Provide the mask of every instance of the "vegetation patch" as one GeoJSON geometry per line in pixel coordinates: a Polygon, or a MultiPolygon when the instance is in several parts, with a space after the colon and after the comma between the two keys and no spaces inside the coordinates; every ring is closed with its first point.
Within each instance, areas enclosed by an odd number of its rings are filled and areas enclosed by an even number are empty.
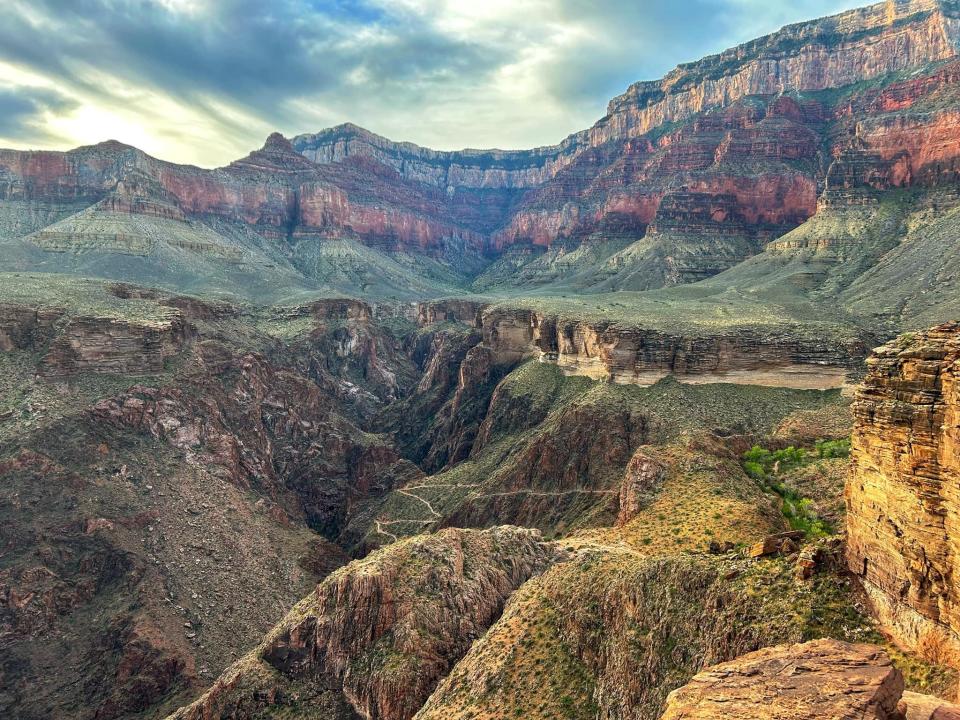
{"type": "Polygon", "coordinates": [[[850,448],[849,440],[826,440],[817,442],[813,449],[803,449],[792,446],[782,449],[771,451],[756,445],[743,455],[742,464],[746,473],[760,484],[765,491],[775,493],[780,499],[782,513],[793,530],[802,531],[809,540],[833,534],[835,529],[831,520],[819,516],[813,499],[803,495],[800,489],[784,481],[790,472],[819,460],[845,459],[849,456],[850,448]]]}

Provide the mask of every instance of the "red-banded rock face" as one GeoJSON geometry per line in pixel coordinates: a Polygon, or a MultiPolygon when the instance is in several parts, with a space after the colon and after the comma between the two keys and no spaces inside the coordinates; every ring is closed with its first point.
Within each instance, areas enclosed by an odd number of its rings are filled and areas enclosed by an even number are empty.
{"type": "MultiPolygon", "coordinates": [[[[15,201],[9,210],[15,234],[31,239],[54,267],[65,254],[95,250],[148,257],[164,244],[151,236],[185,235],[174,242],[176,249],[199,252],[219,264],[265,264],[232,242],[244,237],[292,260],[289,271],[310,281],[323,279],[323,244],[334,239],[358,242],[378,251],[440,257],[470,274],[517,245],[528,249],[604,245],[629,254],[611,279],[607,268],[592,267],[599,288],[642,290],[702,280],[732,267],[813,216],[824,191],[940,186],[960,179],[960,63],[957,59],[960,13],[953,0],[911,0],[877,5],[798,25],[679,68],[657,82],[637,83],[610,103],[607,115],[590,128],[549,147],[512,151],[439,151],[391,141],[349,124],[289,140],[274,132],[260,149],[222,169],[208,170],[162,162],[120,143],[108,142],[64,153],[0,151],[0,199],[15,201]],[[234,241],[197,240],[204,227],[151,227],[151,220],[211,224],[234,241]],[[59,221],[95,204],[100,214],[61,226],[59,221]],[[119,214],[144,220],[134,225],[119,214]]],[[[538,286],[554,279],[551,268],[529,270],[522,283],[538,286]]]]}
{"type": "MultiPolygon", "coordinates": [[[[681,66],[659,81],[636,84],[611,102],[603,120],[556,145],[525,151],[439,151],[390,141],[349,124],[288,140],[275,132],[262,148],[222,169],[210,170],[161,162],[121,143],[109,142],[64,153],[0,151],[0,199],[27,203],[31,210],[13,225],[47,253],[108,247],[135,254],[149,253],[153,245],[129,230],[95,232],[96,224],[42,235],[45,225],[100,201],[97,210],[185,222],[227,222],[241,233],[252,229],[286,255],[293,244],[311,257],[309,248],[328,239],[357,241],[380,251],[416,253],[481,264],[517,245],[534,247],[605,242],[626,246],[646,238],[653,250],[632,256],[631,263],[644,267],[628,290],[698,281],[729,268],[812,216],[824,189],[847,191],[942,185],[960,179],[960,63],[957,59],[960,11],[952,0],[909,0],[877,5],[798,25],[697,62],[681,66]]],[[[295,271],[310,274],[311,261],[303,258],[295,271]]],[[[549,272],[530,276],[533,284],[549,282],[549,272]]],[[[222,248],[219,254],[233,264],[241,260],[222,248]]],[[[177,247],[211,246],[182,240],[177,247]]]]}
{"type": "Polygon", "coordinates": [[[848,527],[848,560],[851,571],[859,576],[882,622],[899,641],[939,661],[955,664],[960,660],[960,588],[957,577],[960,469],[960,324],[947,324],[913,336],[905,336],[875,351],[868,361],[868,374],[853,406],[855,424],[852,447],[852,469],[846,492],[848,527]]]}

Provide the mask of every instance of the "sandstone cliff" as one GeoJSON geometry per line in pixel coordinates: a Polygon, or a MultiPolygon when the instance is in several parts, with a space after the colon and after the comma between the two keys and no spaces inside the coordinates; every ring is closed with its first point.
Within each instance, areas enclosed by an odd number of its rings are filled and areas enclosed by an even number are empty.
{"type": "Polygon", "coordinates": [[[957,585],[958,530],[956,489],[960,474],[960,326],[949,323],[915,335],[904,336],[878,349],[868,361],[868,374],[854,404],[853,463],[846,491],[848,527],[848,559],[851,570],[861,579],[882,623],[900,642],[941,661],[957,664],[960,654],[960,589],[957,585]]]}

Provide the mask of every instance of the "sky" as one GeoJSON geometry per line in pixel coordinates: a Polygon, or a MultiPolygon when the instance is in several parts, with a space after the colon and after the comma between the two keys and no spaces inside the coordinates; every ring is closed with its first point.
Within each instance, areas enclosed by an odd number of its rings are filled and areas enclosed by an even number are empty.
{"type": "Polygon", "coordinates": [[[867,4],[864,0],[273,0],[4,0],[0,36],[0,148],[65,149],[115,138],[163,159],[211,167],[225,164],[259,146],[272,130],[291,136],[350,121],[395,140],[406,140],[437,149],[482,148],[526,148],[556,143],[568,134],[590,126],[604,114],[608,100],[636,81],[659,78],[680,62],[691,61],[796,22],[867,4]]]}

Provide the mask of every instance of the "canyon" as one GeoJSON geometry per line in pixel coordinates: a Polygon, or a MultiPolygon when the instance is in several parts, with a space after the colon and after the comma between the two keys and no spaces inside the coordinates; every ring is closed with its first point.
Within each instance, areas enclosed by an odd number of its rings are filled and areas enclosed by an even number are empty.
{"type": "Polygon", "coordinates": [[[543,720],[856,717],[895,720],[960,718],[960,592],[955,577],[960,371],[960,4],[954,0],[891,0],[784,29],[628,88],[593,127],[536,150],[437,151],[385,138],[351,124],[287,138],[277,132],[244,158],[214,170],[170,163],[113,140],[64,152],[0,150],[0,715],[25,720],[194,720],[274,718],[353,720],[543,720]]]}

